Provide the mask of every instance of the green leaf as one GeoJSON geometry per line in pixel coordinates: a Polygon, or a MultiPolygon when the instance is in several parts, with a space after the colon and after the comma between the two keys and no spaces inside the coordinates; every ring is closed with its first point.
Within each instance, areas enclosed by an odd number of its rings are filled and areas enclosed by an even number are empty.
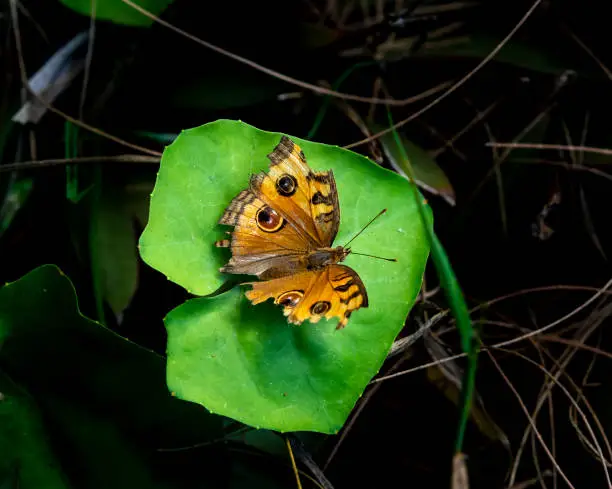
{"type": "Polygon", "coordinates": [[[45,431],[41,417],[36,405],[26,391],[15,384],[5,375],[0,371],[0,487],[28,489],[44,488],[49,489],[66,489],[70,487],[62,472],[61,467],[54,455],[45,431]]]}
{"type": "MultiPolygon", "coordinates": [[[[121,0],[97,0],[95,3],[95,18],[98,20],[106,20],[118,24],[140,27],[149,27],[153,21],[121,0]]],[[[131,0],[136,4],[154,15],[159,15],[171,4],[173,0],[131,0]]],[[[61,3],[79,13],[88,16],[92,16],[92,0],[60,0],[61,3]]]]}
{"type": "MultiPolygon", "coordinates": [[[[415,181],[419,187],[430,193],[440,196],[451,205],[455,206],[455,193],[451,183],[447,176],[434,159],[430,156],[421,148],[404,137],[400,135],[403,147],[413,171],[415,181]]],[[[387,132],[380,137],[381,142],[385,153],[391,164],[398,172],[408,178],[407,162],[403,152],[400,151],[396,143],[392,132],[387,132]]],[[[372,131],[377,133],[385,129],[386,127],[372,123],[369,125],[372,131]]]]}
{"type": "MultiPolygon", "coordinates": [[[[337,184],[342,218],[336,243],[345,243],[382,208],[389,210],[353,243],[354,251],[397,258],[397,264],[351,254],[345,262],[357,271],[367,287],[370,305],[355,312],[345,330],[335,331],[336,320],[292,327],[287,324],[280,308],[270,303],[252,306],[239,289],[215,297],[193,299],[173,310],[165,320],[168,333],[167,381],[171,390],[180,398],[200,403],[212,411],[256,427],[285,431],[309,430],[333,434],[339,430],[370,379],[378,372],[420,289],[429,246],[408,181],[355,153],[336,147],[293,138],[302,148],[311,167],[316,170],[333,169],[337,184]]],[[[164,152],[151,202],[149,221],[140,241],[141,255],[145,262],[196,295],[210,294],[228,279],[217,271],[228,259],[227,250],[215,248],[213,243],[228,229],[216,223],[233,197],[247,187],[250,174],[270,167],[266,157],[280,140],[281,134],[262,131],[241,122],[221,120],[183,132],[164,152]]]]}
{"type": "Polygon", "coordinates": [[[123,187],[105,181],[102,190],[99,201],[92,209],[92,252],[95,256],[94,261],[99,270],[102,295],[116,316],[120,317],[124,310],[129,304],[137,288],[138,272],[137,239],[132,216],[128,208],[128,197],[123,187]]]}
{"type": "Polygon", "coordinates": [[[183,446],[218,438],[221,432],[220,419],[209,415],[201,407],[175,399],[169,393],[165,384],[164,359],[155,353],[139,346],[81,315],[77,307],[75,292],[69,279],[54,265],[45,265],[29,273],[17,281],[0,288],[0,367],[21,383],[38,399],[46,399],[51,396],[102,412],[120,428],[157,447],[183,446]]]}
{"type": "Polygon", "coordinates": [[[150,195],[154,187],[154,178],[144,178],[134,182],[128,183],[124,189],[125,195],[125,210],[132,219],[137,221],[138,225],[142,228],[146,227],[148,220],[150,197],[150,195]]]}
{"type": "Polygon", "coordinates": [[[177,487],[156,479],[154,465],[150,459],[151,448],[139,447],[137,442],[129,437],[110,417],[93,409],[87,409],[75,402],[67,402],[55,396],[45,398],[42,402],[47,419],[52,423],[54,435],[53,439],[61,448],[62,452],[71,463],[66,468],[67,473],[71,471],[77,487],[91,489],[105,489],[111,487],[127,487],[157,489],[169,489],[177,487]]]}

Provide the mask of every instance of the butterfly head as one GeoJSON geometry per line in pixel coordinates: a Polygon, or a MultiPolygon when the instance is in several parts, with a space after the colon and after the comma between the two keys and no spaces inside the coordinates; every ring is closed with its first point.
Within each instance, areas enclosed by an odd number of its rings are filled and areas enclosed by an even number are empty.
{"type": "Polygon", "coordinates": [[[336,249],[339,257],[338,261],[342,261],[346,259],[346,258],[351,252],[351,248],[349,247],[338,246],[336,249]]]}
{"type": "Polygon", "coordinates": [[[329,264],[338,263],[344,261],[349,254],[351,253],[351,249],[342,246],[338,246],[334,248],[330,248],[328,253],[329,257],[329,264]]]}

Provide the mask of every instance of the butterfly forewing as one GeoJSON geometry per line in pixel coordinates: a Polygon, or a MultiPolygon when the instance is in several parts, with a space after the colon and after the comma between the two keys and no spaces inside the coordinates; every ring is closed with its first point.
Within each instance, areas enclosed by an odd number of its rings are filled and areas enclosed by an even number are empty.
{"type": "Polygon", "coordinates": [[[274,151],[268,155],[271,162],[269,174],[262,172],[251,177],[249,189],[241,191],[230,204],[218,223],[235,226],[230,240],[217,241],[217,246],[232,248],[232,259],[220,270],[225,273],[257,275],[261,279],[276,278],[307,269],[306,254],[317,249],[331,245],[337,232],[339,221],[339,211],[336,187],[332,172],[313,172],[307,164],[301,149],[284,135],[274,151]]]}
{"type": "Polygon", "coordinates": [[[223,273],[246,274],[253,274],[265,279],[290,274],[300,269],[300,262],[308,247],[299,234],[295,233],[293,228],[281,216],[259,199],[249,190],[244,190],[234,198],[218,223],[234,226],[234,230],[231,234],[231,240],[222,240],[215,243],[220,247],[231,247],[232,255],[227,265],[221,268],[223,273]]]}
{"type": "Polygon", "coordinates": [[[267,156],[271,162],[269,172],[256,175],[251,179],[251,189],[270,205],[282,213],[286,219],[293,222],[300,231],[307,234],[307,239],[312,241],[316,247],[330,247],[339,229],[340,213],[335,179],[332,171],[322,172],[314,172],[308,165],[300,147],[284,135],[274,151],[267,156]]]}

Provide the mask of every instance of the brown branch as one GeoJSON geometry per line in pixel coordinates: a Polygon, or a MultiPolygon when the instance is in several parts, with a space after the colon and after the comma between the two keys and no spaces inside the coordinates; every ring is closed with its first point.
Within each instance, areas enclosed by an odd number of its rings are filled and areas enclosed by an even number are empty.
{"type": "Polygon", "coordinates": [[[64,158],[40,160],[10,163],[4,165],[0,165],[0,173],[16,170],[20,170],[36,168],[41,168],[66,164],[87,163],[100,163],[109,162],[120,163],[157,164],[161,161],[159,157],[141,155],[123,154],[125,155],[107,156],[77,157],[73,158],[64,158]]]}
{"type": "Polygon", "coordinates": [[[27,78],[27,71],[25,65],[22,48],[18,14],[16,4],[16,0],[9,0],[15,40],[21,79],[23,85],[27,92],[50,111],[78,126],[93,133],[122,145],[141,152],[155,156],[161,156],[161,153],[126,141],[103,131],[97,128],[72,117],[56,108],[32,90],[27,78]]]}
{"type": "Polygon", "coordinates": [[[395,106],[405,106],[416,102],[443,90],[450,85],[450,82],[445,82],[412,97],[401,100],[373,98],[344,93],[305,82],[261,65],[247,58],[243,57],[202,39],[164,20],[129,0],[121,0],[121,1],[145,16],[163,26],[209,49],[229,58],[246,65],[256,70],[283,81],[317,93],[347,100],[351,100],[364,103],[385,104],[395,106]]]}
{"type": "Polygon", "coordinates": [[[403,126],[409,122],[417,118],[449,96],[468,81],[472,77],[494,58],[497,54],[508,42],[512,37],[531,15],[543,0],[536,0],[521,19],[508,34],[479,64],[453,85],[445,92],[424,107],[407,118],[380,132],[369,137],[343,147],[350,148],[365,144],[403,126]]]}
{"type": "Polygon", "coordinates": [[[513,143],[489,142],[484,146],[516,149],[537,149],[548,150],[571,151],[575,151],[599,154],[608,156],[612,156],[612,150],[608,149],[577,145],[560,145],[552,144],[530,143],[513,143]]]}

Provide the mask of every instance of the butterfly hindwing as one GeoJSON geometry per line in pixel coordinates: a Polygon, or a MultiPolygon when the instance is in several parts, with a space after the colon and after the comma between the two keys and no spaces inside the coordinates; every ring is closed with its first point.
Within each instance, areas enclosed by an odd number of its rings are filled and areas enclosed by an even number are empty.
{"type": "Polygon", "coordinates": [[[253,282],[248,284],[253,288],[245,293],[247,297],[253,304],[258,304],[272,298],[275,303],[283,306],[283,311],[289,322],[295,324],[300,324],[307,319],[312,323],[316,323],[323,317],[327,318],[338,317],[339,321],[336,330],[345,327],[352,312],[362,307],[368,307],[368,299],[365,287],[357,273],[349,267],[337,264],[333,264],[318,270],[298,273],[294,275],[262,282],[253,282]]]}

